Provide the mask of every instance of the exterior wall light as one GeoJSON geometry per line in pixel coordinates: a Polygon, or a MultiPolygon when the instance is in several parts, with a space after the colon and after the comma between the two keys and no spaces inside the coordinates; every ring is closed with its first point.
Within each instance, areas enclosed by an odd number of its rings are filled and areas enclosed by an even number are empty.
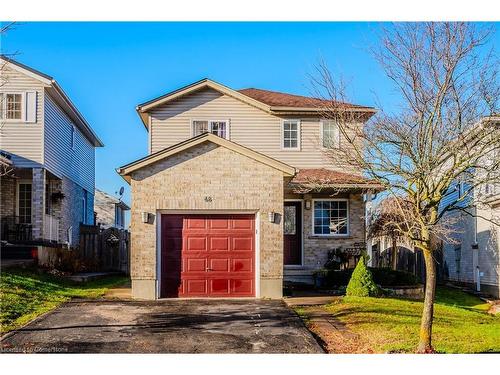
{"type": "Polygon", "coordinates": [[[274,223],[275,221],[275,217],[276,213],[274,212],[269,212],[268,215],[268,219],[270,223],[274,223]]]}
{"type": "Polygon", "coordinates": [[[311,208],[311,200],[306,200],[305,203],[305,209],[310,210],[311,208]]]}

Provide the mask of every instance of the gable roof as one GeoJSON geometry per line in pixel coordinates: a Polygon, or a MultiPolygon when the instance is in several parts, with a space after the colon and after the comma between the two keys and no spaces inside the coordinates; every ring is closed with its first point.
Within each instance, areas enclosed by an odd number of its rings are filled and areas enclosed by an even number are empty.
{"type": "Polygon", "coordinates": [[[87,137],[94,147],[103,147],[104,145],[95,133],[89,124],[54,78],[48,75],[23,64],[11,58],[4,55],[0,55],[0,60],[4,61],[11,68],[19,72],[37,80],[48,86],[47,90],[51,96],[86,137],[87,137]]]}
{"type": "Polygon", "coordinates": [[[205,142],[210,142],[226,148],[250,158],[283,172],[287,176],[292,177],[295,173],[295,168],[284,163],[236,143],[217,136],[210,133],[204,133],[169,147],[123,166],[116,170],[126,181],[130,183],[130,174],[135,171],[169,157],[190,148],[201,144],[205,142]]]}
{"type": "MultiPolygon", "coordinates": [[[[151,100],[138,105],[136,109],[146,129],[148,129],[148,117],[147,113],[152,109],[158,106],[205,88],[210,88],[248,104],[271,114],[275,114],[295,112],[306,112],[310,113],[319,112],[331,105],[330,101],[321,99],[271,91],[252,88],[236,90],[230,88],[207,78],[206,78],[183,87],[151,100]]],[[[371,115],[376,112],[375,108],[356,105],[348,103],[342,103],[352,111],[361,112],[371,115]]]]}

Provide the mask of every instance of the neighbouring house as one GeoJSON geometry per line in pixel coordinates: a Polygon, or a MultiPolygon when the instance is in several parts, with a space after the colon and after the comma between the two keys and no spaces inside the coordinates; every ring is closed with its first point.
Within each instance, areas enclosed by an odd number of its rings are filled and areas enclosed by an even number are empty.
{"type": "MultiPolygon", "coordinates": [[[[446,199],[453,201],[462,195],[467,197],[459,204],[471,211],[471,215],[461,212],[452,213],[459,219],[454,223],[453,234],[454,240],[443,244],[445,277],[450,281],[470,286],[480,292],[500,298],[500,225],[500,183],[494,182],[474,187],[467,181],[455,181],[446,199]],[[472,189],[470,194],[463,194],[472,189]]],[[[498,149],[495,154],[486,156],[483,163],[490,163],[500,158],[500,153],[498,149]]],[[[493,122],[496,126],[500,126],[500,116],[494,116],[484,120],[493,122]]]]}
{"type": "Polygon", "coordinates": [[[104,228],[110,228],[112,227],[120,229],[125,229],[125,213],[130,210],[130,207],[121,200],[103,191],[95,189],[94,201],[95,221],[96,225],[99,225],[104,228]]]}
{"type": "Polygon", "coordinates": [[[95,148],[104,146],[85,119],[60,86],[53,78],[2,55],[0,77],[0,142],[2,173],[0,184],[1,196],[0,207],[2,254],[6,254],[8,246],[77,246],[79,242],[79,224],[94,224],[95,156],[95,148]]]}
{"type": "MultiPolygon", "coordinates": [[[[318,99],[258,89],[233,90],[207,78],[137,106],[137,111],[148,133],[149,155],[123,166],[117,170],[131,186],[131,272],[133,297],[151,299],[170,297],[258,297],[281,298],[284,280],[313,282],[313,272],[322,268],[332,250],[355,251],[365,248],[365,197],[381,187],[364,178],[360,170],[347,169],[329,159],[323,151],[323,147],[347,147],[335,123],[320,117],[326,103],[318,99]]],[[[346,103],[346,108],[357,114],[360,127],[375,113],[375,109],[346,103]]]]}

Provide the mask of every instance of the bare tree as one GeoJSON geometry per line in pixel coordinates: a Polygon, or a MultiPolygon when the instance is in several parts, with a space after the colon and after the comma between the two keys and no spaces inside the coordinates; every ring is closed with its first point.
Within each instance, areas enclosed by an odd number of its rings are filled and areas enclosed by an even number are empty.
{"type": "Polygon", "coordinates": [[[486,183],[498,183],[500,158],[493,158],[500,148],[500,138],[498,110],[499,85],[498,78],[498,61],[492,50],[485,51],[493,29],[468,23],[402,23],[382,29],[380,45],[372,51],[401,96],[400,109],[389,113],[382,110],[364,126],[357,115],[347,104],[346,85],[333,77],[325,63],[321,62],[317,67],[317,73],[312,79],[313,91],[325,101],[321,104],[322,116],[336,121],[341,135],[341,147],[327,149],[327,153],[332,160],[358,169],[385,187],[387,194],[399,198],[393,201],[398,211],[397,230],[423,252],[426,270],[426,286],[419,341],[417,352],[434,352],[431,339],[436,279],[436,269],[433,254],[433,239],[449,240],[450,228],[445,218],[452,212],[461,212],[466,215],[476,215],[471,208],[481,198],[473,192],[486,183]],[[456,181],[467,181],[458,195],[455,190],[456,181]]]}

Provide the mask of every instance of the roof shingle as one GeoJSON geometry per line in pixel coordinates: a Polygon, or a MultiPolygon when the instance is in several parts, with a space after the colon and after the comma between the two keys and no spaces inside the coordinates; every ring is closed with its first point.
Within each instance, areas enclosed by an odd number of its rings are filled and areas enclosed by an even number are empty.
{"type": "MultiPolygon", "coordinates": [[[[324,106],[329,106],[333,103],[331,101],[318,98],[303,96],[253,88],[248,88],[239,90],[238,92],[258,101],[271,106],[302,108],[312,108],[324,106]]],[[[368,107],[356,105],[349,103],[339,103],[349,107],[363,109],[373,109],[372,107],[368,107]]]]}

